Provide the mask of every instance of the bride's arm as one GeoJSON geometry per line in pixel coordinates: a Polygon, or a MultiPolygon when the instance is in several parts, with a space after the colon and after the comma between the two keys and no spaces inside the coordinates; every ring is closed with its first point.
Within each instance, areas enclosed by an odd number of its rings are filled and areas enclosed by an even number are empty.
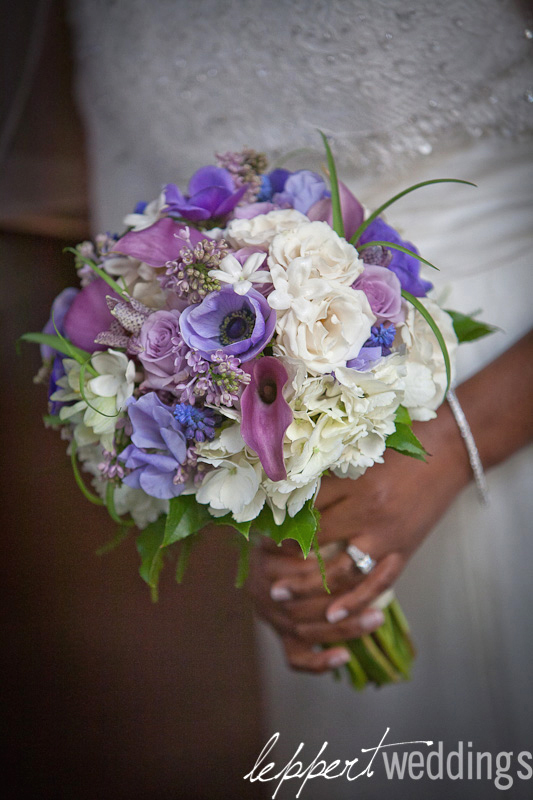
{"type": "MultiPolygon", "coordinates": [[[[382,619],[379,611],[369,608],[379,595],[393,584],[411,556],[457,495],[473,479],[468,455],[449,405],[445,402],[433,421],[415,424],[415,431],[431,455],[426,464],[391,451],[387,452],[384,465],[376,465],[357,481],[328,478],[323,481],[317,504],[322,512],[320,544],[352,541],[377,561],[377,567],[365,578],[359,574],[343,549],[327,562],[327,577],[332,593],[329,597],[324,591],[316,561],[300,559],[291,546],[276,549],[267,543],[256,555],[251,585],[259,611],[282,634],[289,662],[296,668],[319,672],[338,665],[343,656],[342,648],[316,653],[313,645],[359,636],[380,626],[382,619]]],[[[457,394],[471,428],[485,469],[500,463],[533,439],[533,331],[492,363],[458,388],[457,394]]]]}

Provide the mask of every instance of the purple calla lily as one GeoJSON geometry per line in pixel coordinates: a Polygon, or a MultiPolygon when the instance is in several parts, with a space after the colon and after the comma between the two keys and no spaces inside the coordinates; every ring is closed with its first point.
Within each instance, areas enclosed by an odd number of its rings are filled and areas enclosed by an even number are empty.
{"type": "Polygon", "coordinates": [[[194,222],[215,218],[225,217],[232,211],[248,189],[247,184],[236,190],[234,182],[229,171],[221,167],[207,166],[196,171],[189,181],[189,197],[184,196],[175,184],[167,184],[164,190],[166,202],[165,211],[169,214],[173,214],[194,222]]]}
{"type": "Polygon", "coordinates": [[[282,391],[288,379],[288,374],[282,363],[274,357],[266,356],[254,362],[250,371],[252,379],[241,396],[241,409],[242,413],[241,434],[246,444],[258,454],[265,473],[273,481],[286,480],[286,471],[283,455],[283,441],[285,432],[293,418],[292,411],[283,396],[282,391]]]}
{"type": "Polygon", "coordinates": [[[112,252],[132,257],[153,267],[160,267],[178,258],[183,248],[194,246],[204,239],[209,238],[203,233],[178,223],[167,217],[163,217],[150,226],[140,231],[130,231],[117,241],[112,252]]]}
{"type": "MultiPolygon", "coordinates": [[[[364,219],[364,211],[363,207],[347,187],[339,180],[339,187],[340,201],[345,231],[345,238],[349,241],[364,219]]],[[[309,208],[306,214],[311,221],[326,221],[332,228],[333,222],[331,198],[322,198],[316,202],[309,208]]]]}
{"type": "Polygon", "coordinates": [[[63,328],[66,336],[73,344],[91,353],[96,351],[104,350],[108,347],[104,344],[96,344],[95,339],[101,332],[109,329],[114,320],[109,310],[106,300],[106,296],[110,296],[120,300],[118,296],[102,278],[98,278],[90,283],[77,294],[65,315],[63,328]]]}

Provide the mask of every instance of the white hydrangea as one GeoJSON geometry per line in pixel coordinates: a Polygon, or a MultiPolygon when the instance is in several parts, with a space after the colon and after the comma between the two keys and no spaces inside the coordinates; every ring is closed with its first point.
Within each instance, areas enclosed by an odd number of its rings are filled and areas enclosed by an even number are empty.
{"type": "MultiPolygon", "coordinates": [[[[435,411],[442,403],[446,389],[446,373],[443,355],[434,333],[424,318],[413,306],[409,305],[405,322],[399,329],[397,338],[406,345],[406,367],[404,404],[414,420],[429,420],[436,416],[435,411]]],[[[451,317],[433,301],[424,297],[421,302],[427,309],[440,329],[447,347],[452,366],[452,381],[455,373],[455,356],[458,344],[451,317]]]]}
{"type": "Polygon", "coordinates": [[[201,485],[197,491],[196,498],[199,503],[209,505],[209,511],[215,516],[222,516],[230,512],[236,521],[241,522],[247,521],[255,518],[264,504],[265,498],[265,491],[261,485],[262,469],[259,463],[252,464],[244,455],[236,455],[231,458],[217,461],[215,469],[207,473],[201,485]]]}
{"type": "Polygon", "coordinates": [[[336,234],[326,222],[317,221],[299,225],[276,236],[270,245],[268,262],[271,269],[280,266],[286,269],[297,259],[309,259],[311,266],[309,277],[314,278],[323,278],[338,285],[351,286],[363,270],[363,264],[355,247],[336,234]]]}
{"type": "Polygon", "coordinates": [[[109,275],[118,280],[119,285],[123,285],[128,294],[150,308],[160,309],[164,307],[166,299],[165,295],[156,276],[157,272],[155,268],[130,256],[118,255],[104,259],[102,267],[109,275]]]}
{"type": "Polygon", "coordinates": [[[273,211],[248,219],[235,219],[230,221],[224,236],[235,249],[250,246],[255,246],[267,251],[274,237],[282,231],[289,230],[305,222],[309,224],[308,218],[303,214],[293,209],[282,209],[273,211]]]}

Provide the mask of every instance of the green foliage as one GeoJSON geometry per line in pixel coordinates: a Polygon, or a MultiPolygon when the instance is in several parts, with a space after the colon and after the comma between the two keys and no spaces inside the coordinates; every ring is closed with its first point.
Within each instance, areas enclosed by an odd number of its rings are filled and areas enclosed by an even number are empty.
{"type": "Polygon", "coordinates": [[[74,438],[70,444],[71,452],[71,461],[74,477],[79,488],[88,501],[96,505],[105,505],[101,498],[91,492],[85,485],[80,473],[77,461],[77,444],[74,438]]]}
{"type": "Polygon", "coordinates": [[[362,244],[357,247],[358,253],[365,249],[372,246],[381,246],[400,251],[413,257],[439,272],[440,269],[427,260],[422,257],[417,253],[397,244],[385,241],[370,241],[362,244]]]}
{"type": "Polygon", "coordinates": [[[474,315],[470,316],[454,311],[446,309],[446,313],[448,313],[452,319],[453,327],[458,339],[459,343],[474,341],[501,329],[496,327],[475,319],[474,315]]]}
{"type": "Polygon", "coordinates": [[[151,590],[151,595],[154,602],[158,600],[158,583],[161,570],[163,566],[164,550],[162,546],[165,530],[165,516],[161,515],[158,519],[146,527],[137,538],[136,544],[138,552],[141,558],[141,564],[139,568],[139,572],[144,581],[148,584],[151,590]]]}
{"type": "Polygon", "coordinates": [[[122,527],[131,527],[135,525],[134,520],[124,520],[117,514],[114,501],[115,485],[112,481],[108,481],[106,488],[105,503],[109,514],[112,520],[122,527]]]}
{"type": "Polygon", "coordinates": [[[198,534],[193,534],[181,541],[179,553],[176,568],[176,583],[181,584],[183,580],[189,561],[192,550],[198,537],[198,534]]]}
{"type": "Polygon", "coordinates": [[[270,537],[278,544],[287,539],[293,539],[298,542],[305,557],[309,554],[318,525],[318,512],[313,506],[313,500],[309,500],[299,512],[292,518],[287,514],[284,521],[281,525],[277,525],[274,520],[271,509],[266,504],[257,519],[252,522],[252,529],[263,535],[270,537]]]}
{"type": "Polygon", "coordinates": [[[206,506],[198,503],[195,498],[195,495],[183,495],[173,498],[169,501],[169,512],[167,516],[164,532],[164,538],[162,542],[162,547],[166,547],[177,541],[184,539],[199,531],[213,520],[213,519],[206,506]]]}
{"type": "Polygon", "coordinates": [[[110,552],[120,545],[129,535],[129,526],[121,524],[113,538],[100,547],[96,552],[97,555],[100,556],[104,555],[110,552]]]}
{"type": "Polygon", "coordinates": [[[115,291],[118,295],[127,300],[129,297],[128,293],[120,287],[121,286],[93,261],[83,256],[73,247],[66,247],[63,252],[69,252],[75,255],[75,257],[87,265],[115,291]]]}
{"type": "Polygon", "coordinates": [[[394,196],[383,204],[377,209],[364,221],[363,221],[350,240],[350,243],[355,245],[361,236],[371,223],[378,217],[391,205],[404,196],[418,189],[428,185],[449,182],[464,184],[476,187],[474,183],[458,179],[432,179],[411,186],[394,196]]]}
{"type": "Polygon", "coordinates": [[[41,344],[50,346],[59,353],[71,357],[81,364],[85,363],[91,356],[91,354],[75,346],[70,342],[65,337],[53,334],[49,334],[38,332],[29,332],[22,335],[18,341],[24,341],[37,344],[41,344]]]}
{"type": "Polygon", "coordinates": [[[332,226],[335,232],[340,236],[344,238],[345,234],[344,225],[342,214],[337,174],[336,167],[333,155],[327,139],[323,132],[319,131],[326,151],[330,180],[332,211],[332,226]]]}
{"type": "Polygon", "coordinates": [[[406,408],[399,406],[396,415],[395,422],[396,428],[395,432],[389,435],[386,440],[386,446],[403,454],[425,461],[427,453],[422,445],[412,430],[410,417],[406,408]]]}
{"type": "Polygon", "coordinates": [[[418,312],[423,316],[435,335],[443,355],[446,372],[447,382],[446,393],[449,389],[451,380],[451,364],[446,344],[438,326],[430,313],[420,301],[420,300],[405,290],[402,290],[402,296],[415,307],[418,312]]]}
{"type": "Polygon", "coordinates": [[[59,427],[62,425],[67,424],[67,420],[62,420],[59,416],[50,414],[46,415],[43,415],[43,423],[48,426],[53,427],[59,427]]]}
{"type": "Polygon", "coordinates": [[[249,568],[250,550],[251,546],[250,541],[239,536],[239,556],[236,579],[235,580],[235,588],[242,588],[248,576],[249,568]]]}

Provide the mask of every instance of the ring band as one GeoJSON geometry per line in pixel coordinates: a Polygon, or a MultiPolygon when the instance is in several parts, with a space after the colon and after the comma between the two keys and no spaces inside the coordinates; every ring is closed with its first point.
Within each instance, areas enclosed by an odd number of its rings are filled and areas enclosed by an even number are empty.
{"type": "Polygon", "coordinates": [[[367,575],[373,570],[377,563],[369,554],[362,551],[354,544],[350,544],[346,549],[346,552],[352,560],[357,568],[364,574],[367,575]]]}

